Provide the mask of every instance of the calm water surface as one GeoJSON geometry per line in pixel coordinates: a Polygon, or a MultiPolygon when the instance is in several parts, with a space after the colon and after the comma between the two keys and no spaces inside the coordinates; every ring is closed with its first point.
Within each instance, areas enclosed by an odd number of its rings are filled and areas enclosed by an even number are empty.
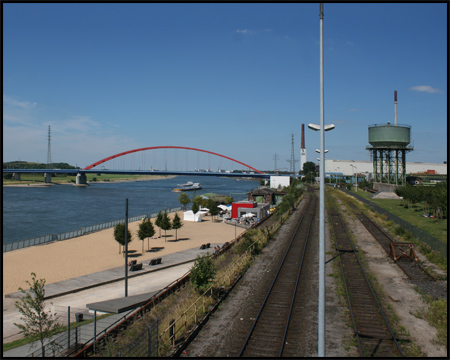
{"type": "MultiPolygon", "coordinates": [[[[259,181],[238,180],[231,178],[192,176],[181,176],[170,179],[116,183],[108,183],[96,184],[86,187],[76,187],[69,185],[55,185],[47,187],[3,187],[3,244],[15,241],[74,230],[87,226],[125,218],[125,199],[128,198],[128,213],[129,217],[150,213],[155,213],[162,210],[181,206],[177,199],[180,194],[170,191],[179,184],[189,181],[201,183],[203,189],[196,192],[197,195],[211,192],[223,195],[230,195],[237,201],[247,199],[247,192],[258,187],[259,181]]],[[[192,200],[194,192],[186,192],[192,200]]]]}

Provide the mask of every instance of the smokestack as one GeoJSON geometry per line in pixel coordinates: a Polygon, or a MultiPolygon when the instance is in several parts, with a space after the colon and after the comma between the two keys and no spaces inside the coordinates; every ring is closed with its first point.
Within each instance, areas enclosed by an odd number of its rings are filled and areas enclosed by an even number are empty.
{"type": "Polygon", "coordinates": [[[397,91],[394,91],[394,98],[395,114],[395,126],[397,126],[397,91]]]}
{"type": "Polygon", "coordinates": [[[301,149],[305,149],[305,143],[304,128],[304,124],[302,124],[301,139],[301,149]]]}

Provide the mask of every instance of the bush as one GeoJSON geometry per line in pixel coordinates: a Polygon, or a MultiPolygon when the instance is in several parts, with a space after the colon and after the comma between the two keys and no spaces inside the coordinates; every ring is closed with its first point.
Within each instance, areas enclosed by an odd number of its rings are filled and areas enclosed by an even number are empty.
{"type": "MultiPolygon", "coordinates": [[[[238,243],[235,247],[235,252],[238,254],[242,254],[253,244],[255,240],[253,239],[254,235],[259,231],[254,229],[253,229],[248,231],[247,231],[244,236],[240,239],[238,243]]],[[[252,247],[251,252],[252,255],[257,255],[261,250],[260,245],[256,244],[252,247]]]]}
{"type": "Polygon", "coordinates": [[[398,225],[394,227],[394,234],[400,236],[405,234],[405,230],[399,225],[398,225]]]}
{"type": "Polygon", "coordinates": [[[190,279],[195,289],[200,292],[203,292],[204,288],[208,285],[210,281],[214,277],[216,270],[213,261],[209,255],[198,256],[191,270],[190,279]]]}
{"type": "Polygon", "coordinates": [[[406,231],[403,237],[404,238],[406,242],[411,242],[416,239],[415,238],[413,234],[414,233],[412,233],[408,231],[406,231]]]}

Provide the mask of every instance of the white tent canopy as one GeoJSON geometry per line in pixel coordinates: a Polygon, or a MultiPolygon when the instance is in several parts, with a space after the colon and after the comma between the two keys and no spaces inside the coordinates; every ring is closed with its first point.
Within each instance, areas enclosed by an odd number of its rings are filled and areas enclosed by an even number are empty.
{"type": "Polygon", "coordinates": [[[243,218],[252,217],[257,216],[255,214],[251,213],[247,213],[241,216],[243,218]]]}
{"type": "Polygon", "coordinates": [[[201,222],[202,220],[202,215],[208,213],[204,211],[198,211],[198,212],[194,214],[192,210],[187,211],[183,212],[184,216],[184,220],[187,221],[201,222]]]}

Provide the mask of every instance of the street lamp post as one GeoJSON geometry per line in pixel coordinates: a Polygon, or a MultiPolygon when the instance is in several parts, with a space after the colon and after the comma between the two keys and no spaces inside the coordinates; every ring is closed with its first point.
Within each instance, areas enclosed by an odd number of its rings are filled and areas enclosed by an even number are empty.
{"type": "Polygon", "coordinates": [[[319,286],[318,309],[318,357],[325,357],[325,279],[326,281],[325,272],[325,191],[324,176],[325,164],[324,157],[325,151],[324,136],[324,132],[331,130],[335,127],[333,124],[327,125],[324,124],[324,86],[323,57],[323,2],[320,5],[320,116],[321,114],[320,125],[310,124],[308,126],[311,130],[320,131],[320,207],[319,242],[319,286]]]}

